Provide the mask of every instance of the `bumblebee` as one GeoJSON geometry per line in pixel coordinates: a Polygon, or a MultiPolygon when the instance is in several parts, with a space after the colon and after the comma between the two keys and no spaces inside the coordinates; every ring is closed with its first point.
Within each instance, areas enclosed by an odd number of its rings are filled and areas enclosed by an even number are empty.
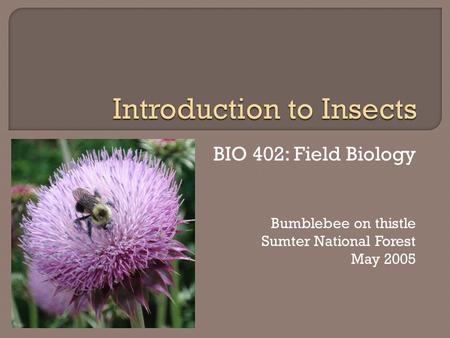
{"type": "Polygon", "coordinates": [[[82,188],[78,188],[73,191],[73,195],[76,201],[75,208],[77,212],[78,212],[84,215],[74,220],[74,224],[81,229],[82,220],[86,222],[87,230],[90,239],[92,234],[92,229],[94,225],[100,228],[107,229],[111,228],[112,214],[111,207],[113,207],[111,202],[103,203],[101,196],[96,189],[92,195],[88,190],[82,188]]]}

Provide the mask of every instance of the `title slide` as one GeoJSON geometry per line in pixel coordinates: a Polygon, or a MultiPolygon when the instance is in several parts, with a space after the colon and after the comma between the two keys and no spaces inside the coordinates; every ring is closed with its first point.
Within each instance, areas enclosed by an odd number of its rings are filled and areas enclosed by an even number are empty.
{"type": "Polygon", "coordinates": [[[23,2],[8,0],[1,3],[2,126],[0,147],[2,154],[2,214],[3,226],[1,294],[2,337],[230,337],[437,338],[450,336],[450,227],[448,214],[450,182],[449,124],[449,2],[441,1],[349,2],[264,1],[247,3],[167,2],[23,2]]]}

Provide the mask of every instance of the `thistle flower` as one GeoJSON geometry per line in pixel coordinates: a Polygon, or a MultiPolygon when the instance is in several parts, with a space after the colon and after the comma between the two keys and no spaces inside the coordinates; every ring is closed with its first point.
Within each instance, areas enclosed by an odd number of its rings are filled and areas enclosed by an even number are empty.
{"type": "MultiPolygon", "coordinates": [[[[35,302],[41,309],[50,314],[55,315],[61,315],[67,312],[73,315],[76,314],[72,305],[70,304],[73,297],[73,292],[66,290],[58,292],[53,282],[49,280],[45,276],[38,272],[36,268],[32,265],[30,265],[28,273],[28,289],[35,302]]],[[[85,302],[82,307],[82,308],[86,306],[85,302]]]]}
{"type": "Polygon", "coordinates": [[[48,187],[41,187],[38,192],[38,203],[29,205],[29,217],[25,219],[22,225],[24,233],[21,240],[28,264],[35,266],[36,270],[54,283],[57,291],[73,292],[72,303],[76,312],[84,302],[89,302],[99,318],[103,306],[110,296],[131,318],[136,316],[135,302],[139,303],[148,310],[148,291],[164,294],[169,297],[168,286],[172,285],[172,260],[189,259],[185,253],[187,249],[173,238],[177,231],[177,225],[183,222],[178,216],[180,204],[174,170],[168,169],[162,164],[138,152],[118,150],[114,150],[111,156],[105,151],[87,153],[80,160],[61,167],[55,174],[48,187]],[[74,224],[74,220],[81,215],[76,212],[73,191],[78,188],[83,188],[93,193],[98,192],[104,202],[111,205],[111,226],[106,229],[94,226],[91,239],[84,226],[83,230],[74,224]]]}
{"type": "Polygon", "coordinates": [[[195,141],[192,139],[174,139],[166,138],[164,139],[145,139],[141,140],[141,146],[152,155],[160,159],[181,174],[183,167],[191,170],[194,168],[195,156],[195,141]]]}
{"type": "Polygon", "coordinates": [[[36,187],[32,185],[28,184],[18,184],[11,187],[11,199],[14,201],[18,199],[26,198],[27,199],[32,197],[36,195],[35,194],[36,187]]]}
{"type": "Polygon", "coordinates": [[[36,187],[32,185],[26,184],[19,184],[11,187],[11,239],[12,247],[16,246],[17,239],[20,233],[19,228],[20,223],[22,219],[26,213],[26,204],[31,200],[36,201],[36,187]]]}

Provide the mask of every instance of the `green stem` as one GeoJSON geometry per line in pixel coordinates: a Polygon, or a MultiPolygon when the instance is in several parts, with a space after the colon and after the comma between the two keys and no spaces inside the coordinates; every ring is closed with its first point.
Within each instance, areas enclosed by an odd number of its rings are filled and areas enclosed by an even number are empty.
{"type": "Polygon", "coordinates": [[[68,142],[66,139],[58,139],[58,143],[61,150],[63,159],[66,164],[68,164],[71,162],[72,158],[68,142]]]}
{"type": "Polygon", "coordinates": [[[97,328],[104,328],[106,327],[105,320],[103,315],[101,315],[97,323],[97,328]]]}
{"type": "Polygon", "coordinates": [[[132,328],[145,328],[145,325],[144,320],[142,307],[138,302],[134,301],[134,313],[131,317],[130,315],[130,323],[132,328]]]}
{"type": "Polygon", "coordinates": [[[84,321],[81,315],[79,315],[73,318],[73,328],[83,328],[85,327],[84,322],[84,321]]]}
{"type": "Polygon", "coordinates": [[[12,327],[16,328],[20,328],[23,327],[22,321],[21,321],[17,307],[13,295],[11,298],[11,321],[12,327]]]}
{"type": "Polygon", "coordinates": [[[171,294],[173,301],[170,308],[171,313],[172,325],[173,328],[181,328],[182,326],[182,321],[180,305],[178,301],[178,297],[180,292],[180,278],[177,272],[178,272],[178,261],[174,261],[172,264],[175,271],[173,275],[173,281],[174,281],[173,285],[171,289],[171,294]]]}
{"type": "Polygon", "coordinates": [[[166,296],[161,294],[156,297],[157,306],[156,317],[156,327],[165,327],[166,323],[167,303],[167,298],[166,296]]]}
{"type": "Polygon", "coordinates": [[[35,328],[39,327],[38,322],[38,309],[34,301],[30,300],[29,300],[28,304],[29,316],[30,326],[31,328],[35,328]]]}

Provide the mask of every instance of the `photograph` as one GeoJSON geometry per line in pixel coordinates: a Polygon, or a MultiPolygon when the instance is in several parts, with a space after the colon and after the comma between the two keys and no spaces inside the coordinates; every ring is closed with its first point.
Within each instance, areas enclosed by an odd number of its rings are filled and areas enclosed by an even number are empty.
{"type": "Polygon", "coordinates": [[[195,139],[11,139],[11,326],[17,328],[195,328],[195,139]]]}

